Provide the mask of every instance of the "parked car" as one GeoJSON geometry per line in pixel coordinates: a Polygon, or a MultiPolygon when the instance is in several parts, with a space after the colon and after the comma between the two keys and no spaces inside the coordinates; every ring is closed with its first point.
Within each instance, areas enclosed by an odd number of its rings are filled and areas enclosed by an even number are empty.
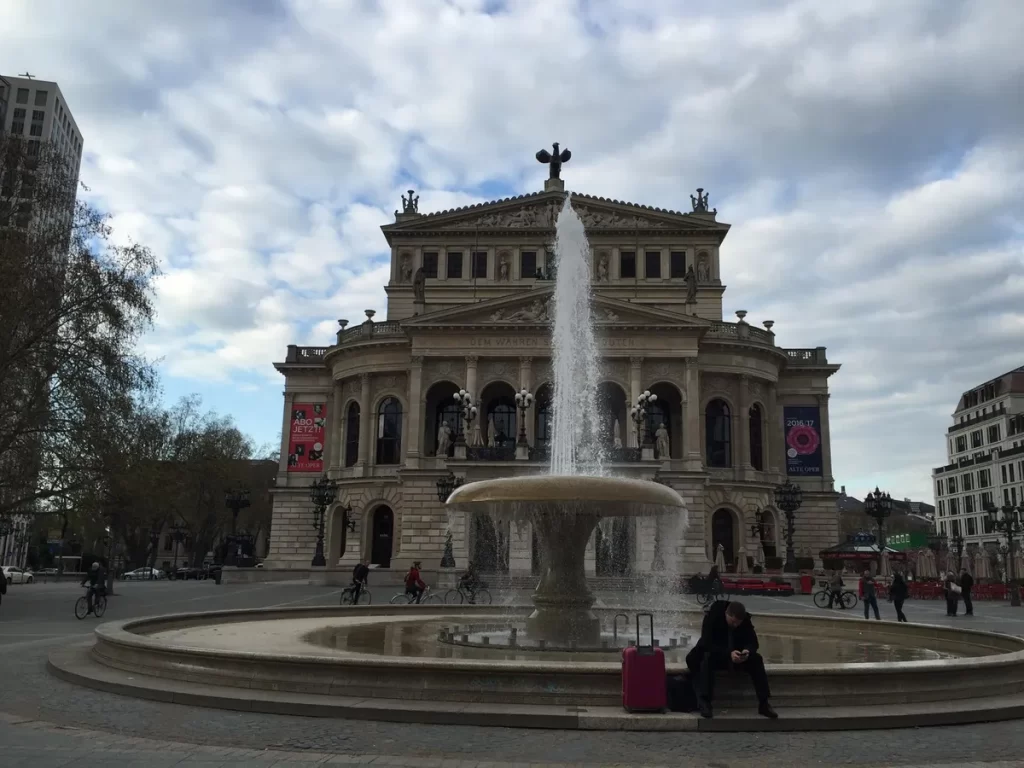
{"type": "Polygon", "coordinates": [[[198,580],[205,577],[205,572],[203,569],[191,567],[180,567],[175,573],[175,578],[187,580],[192,579],[198,580]]]}
{"type": "Polygon", "coordinates": [[[15,584],[30,584],[34,583],[34,574],[30,571],[25,570],[12,566],[3,566],[2,571],[3,575],[6,579],[8,585],[15,584]]]}
{"type": "Polygon", "coordinates": [[[149,567],[143,567],[124,573],[122,578],[125,580],[158,580],[166,578],[165,573],[161,570],[149,567]]]}

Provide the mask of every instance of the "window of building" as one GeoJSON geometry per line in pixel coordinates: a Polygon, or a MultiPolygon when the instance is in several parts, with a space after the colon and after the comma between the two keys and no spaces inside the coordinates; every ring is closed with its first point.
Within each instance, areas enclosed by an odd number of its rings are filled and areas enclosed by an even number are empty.
{"type": "Polygon", "coordinates": [[[11,130],[12,135],[20,135],[24,133],[24,121],[12,121],[11,130]]]}
{"type": "Polygon", "coordinates": [[[29,88],[18,88],[16,98],[16,103],[21,104],[28,104],[29,100],[29,88]]]}
{"type": "Polygon", "coordinates": [[[962,491],[969,491],[973,490],[973,478],[972,473],[968,472],[962,476],[962,491]]]}
{"type": "Polygon", "coordinates": [[[1015,470],[1014,465],[1011,463],[1007,465],[1008,469],[1008,478],[1009,478],[1008,482],[1013,483],[1015,482],[1015,470]]]}
{"type": "Polygon", "coordinates": [[[41,110],[33,110],[32,119],[36,121],[42,122],[45,117],[45,112],[41,110]]]}
{"type": "Polygon", "coordinates": [[[395,397],[386,397],[378,407],[376,433],[377,439],[376,464],[399,464],[401,449],[402,405],[395,397]]]}
{"type": "Polygon", "coordinates": [[[981,501],[981,508],[984,510],[993,505],[992,492],[983,492],[980,499],[981,501]]]}
{"type": "Polygon", "coordinates": [[[958,498],[954,497],[949,499],[949,515],[954,516],[960,514],[960,507],[958,498]]]}
{"type": "Polygon", "coordinates": [[[437,278],[438,274],[438,252],[425,252],[423,255],[423,265],[422,263],[423,275],[426,278],[437,278]]]}
{"type": "Polygon", "coordinates": [[[520,256],[520,278],[530,278],[535,277],[537,270],[537,251],[521,251],[520,256]]]}
{"type": "Polygon", "coordinates": [[[26,110],[23,108],[17,108],[13,110],[13,120],[24,120],[26,116],[26,110]]]}
{"type": "Polygon", "coordinates": [[[487,252],[473,252],[471,255],[471,269],[473,278],[483,279],[487,278],[488,256],[487,252]]]}
{"type": "Polygon", "coordinates": [[[43,125],[40,123],[32,123],[30,126],[30,136],[38,137],[42,136],[43,129],[43,125]]]}
{"type": "Polygon", "coordinates": [[[959,453],[963,452],[967,450],[967,441],[966,436],[962,435],[956,438],[956,452],[959,453]]]}
{"type": "Polygon", "coordinates": [[[47,103],[48,97],[48,90],[37,90],[35,94],[35,98],[34,105],[39,106],[45,107],[47,103]]]}
{"type": "Polygon", "coordinates": [[[358,403],[353,402],[349,406],[346,419],[345,434],[345,467],[350,467],[356,464],[358,460],[360,421],[360,407],[358,403]]]}
{"type": "Polygon", "coordinates": [[[936,480],[935,489],[935,493],[936,499],[943,494],[942,487],[942,478],[936,480]]]}
{"type": "Polygon", "coordinates": [[[989,468],[978,470],[978,488],[986,488],[991,486],[991,472],[989,468]]]}
{"type": "Polygon", "coordinates": [[[968,518],[966,522],[967,536],[973,536],[977,534],[976,522],[975,518],[971,517],[972,518],[968,518]]]}
{"type": "Polygon", "coordinates": [[[956,478],[951,476],[947,478],[947,494],[953,494],[957,492],[957,485],[956,478]]]}
{"type": "Polygon", "coordinates": [[[938,505],[938,515],[942,518],[945,514],[945,500],[939,500],[938,505]]]}
{"type": "Polygon", "coordinates": [[[1003,496],[1003,505],[1010,505],[1010,497],[1008,488],[1002,488],[1003,496]]]}
{"type": "Polygon", "coordinates": [[[463,271],[463,254],[460,252],[448,252],[447,257],[447,278],[452,279],[457,279],[462,277],[463,271]]]}
{"type": "Polygon", "coordinates": [[[661,253],[658,251],[647,251],[645,254],[645,277],[649,279],[659,279],[661,276],[661,253]]]}
{"type": "Polygon", "coordinates": [[[971,431],[971,448],[979,448],[983,446],[983,435],[981,430],[971,431]]]}
{"type": "Polygon", "coordinates": [[[620,254],[620,277],[631,279],[636,278],[636,253],[632,251],[622,251],[620,254]]]}
{"type": "Polygon", "coordinates": [[[1000,424],[996,424],[988,427],[987,434],[988,442],[993,443],[999,442],[1000,438],[1000,424]]]}
{"type": "Polygon", "coordinates": [[[674,251],[670,253],[670,278],[681,278],[685,276],[686,270],[686,253],[683,251],[674,251]]]}
{"type": "Polygon", "coordinates": [[[1011,494],[1010,504],[1013,506],[1017,506],[1017,488],[1012,486],[1010,490],[1011,494]]]}
{"type": "Polygon", "coordinates": [[[716,399],[709,402],[706,409],[706,463],[708,467],[727,468],[731,466],[731,416],[729,406],[722,400],[716,399]]]}
{"type": "Polygon", "coordinates": [[[1007,466],[1003,465],[1000,469],[1001,469],[1001,479],[1003,484],[1006,484],[1008,482],[1007,477],[1007,466]]]}
{"type": "Polygon", "coordinates": [[[750,463],[754,470],[763,471],[763,423],[761,407],[757,404],[753,404],[749,410],[749,429],[750,463]]]}
{"type": "Polygon", "coordinates": [[[964,497],[964,514],[972,514],[976,511],[975,508],[975,497],[972,495],[968,495],[964,497]]]}

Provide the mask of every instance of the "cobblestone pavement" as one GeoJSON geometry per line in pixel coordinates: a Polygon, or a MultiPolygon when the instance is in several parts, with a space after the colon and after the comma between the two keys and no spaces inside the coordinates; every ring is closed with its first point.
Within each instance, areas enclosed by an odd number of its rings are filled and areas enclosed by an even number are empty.
{"type": "MultiPolygon", "coordinates": [[[[14,585],[0,608],[0,713],[0,766],[48,766],[137,765],[155,768],[172,765],[296,765],[347,762],[356,764],[425,766],[588,765],[665,765],[708,768],[826,766],[1024,766],[1024,728],[1016,722],[925,729],[867,732],[722,734],[553,731],[500,728],[415,725],[278,716],[203,709],[139,700],[76,687],[51,677],[44,668],[49,649],[88,636],[95,622],[75,620],[71,609],[79,589],[67,584],[14,585]]],[[[219,586],[203,583],[148,583],[118,585],[119,596],[112,598],[107,618],[114,619],[170,612],[279,605],[329,604],[337,602],[338,590],[297,584],[219,586]]],[[[946,619],[942,606],[909,602],[908,615],[930,623],[971,622],[971,626],[1024,634],[1024,614],[1005,605],[977,604],[975,618],[946,619]]],[[[752,612],[817,612],[806,598],[754,598],[745,600],[752,612]]],[[[602,600],[611,606],[626,596],[603,595],[602,600]]]]}

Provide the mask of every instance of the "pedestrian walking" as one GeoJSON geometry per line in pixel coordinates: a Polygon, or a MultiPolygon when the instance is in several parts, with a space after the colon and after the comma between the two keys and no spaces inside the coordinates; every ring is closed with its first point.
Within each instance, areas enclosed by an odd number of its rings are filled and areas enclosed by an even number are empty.
{"type": "Polygon", "coordinates": [[[952,617],[957,616],[959,599],[961,591],[961,587],[957,584],[955,572],[951,570],[945,572],[943,579],[944,590],[947,604],[947,616],[952,617]]]}
{"type": "Polygon", "coordinates": [[[972,590],[974,582],[973,578],[965,567],[961,572],[959,583],[961,590],[961,596],[964,603],[965,615],[973,616],[973,611],[972,590]]]}
{"type": "Polygon", "coordinates": [[[869,570],[865,570],[859,584],[859,588],[860,596],[864,604],[864,615],[866,620],[869,619],[869,607],[873,609],[875,619],[880,621],[880,615],[877,600],[877,585],[875,580],[869,570]]]}
{"type": "Polygon", "coordinates": [[[830,580],[830,593],[829,608],[831,609],[837,606],[843,609],[842,595],[844,584],[841,570],[834,570],[830,580]]]}
{"type": "Polygon", "coordinates": [[[891,583],[889,594],[895,608],[898,622],[908,622],[903,610],[903,606],[909,591],[907,583],[901,571],[896,571],[893,576],[892,585],[891,583]]]}

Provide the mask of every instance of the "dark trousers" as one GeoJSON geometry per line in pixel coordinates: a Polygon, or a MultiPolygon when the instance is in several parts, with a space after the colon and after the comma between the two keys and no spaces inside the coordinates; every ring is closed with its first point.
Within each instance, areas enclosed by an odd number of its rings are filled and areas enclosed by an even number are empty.
{"type": "Polygon", "coordinates": [[[947,599],[947,616],[956,616],[958,609],[958,600],[959,596],[955,593],[947,590],[946,601],[947,599]]]}
{"type": "Polygon", "coordinates": [[[414,603],[419,604],[423,590],[417,586],[408,586],[406,589],[406,594],[414,595],[414,603]]]}
{"type": "Polygon", "coordinates": [[[973,603],[970,589],[964,589],[961,596],[962,596],[964,604],[965,612],[968,615],[973,615],[973,603]]]}
{"type": "Polygon", "coordinates": [[[830,609],[836,607],[843,608],[842,595],[842,588],[837,590],[833,589],[830,596],[829,607],[830,609]]]}
{"type": "Polygon", "coordinates": [[[873,608],[874,615],[876,620],[880,620],[879,610],[876,596],[865,596],[863,599],[865,620],[869,618],[869,607],[873,608]]]}
{"type": "Polygon", "coordinates": [[[687,654],[686,662],[695,691],[700,700],[710,703],[713,696],[715,671],[732,669],[749,675],[759,702],[766,703],[770,696],[769,685],[763,659],[759,653],[752,653],[745,662],[738,664],[732,663],[729,652],[723,651],[708,651],[698,645],[687,654]]]}
{"type": "Polygon", "coordinates": [[[897,615],[898,622],[907,622],[907,619],[903,611],[903,606],[906,599],[901,597],[897,598],[893,597],[893,602],[897,615]]]}

